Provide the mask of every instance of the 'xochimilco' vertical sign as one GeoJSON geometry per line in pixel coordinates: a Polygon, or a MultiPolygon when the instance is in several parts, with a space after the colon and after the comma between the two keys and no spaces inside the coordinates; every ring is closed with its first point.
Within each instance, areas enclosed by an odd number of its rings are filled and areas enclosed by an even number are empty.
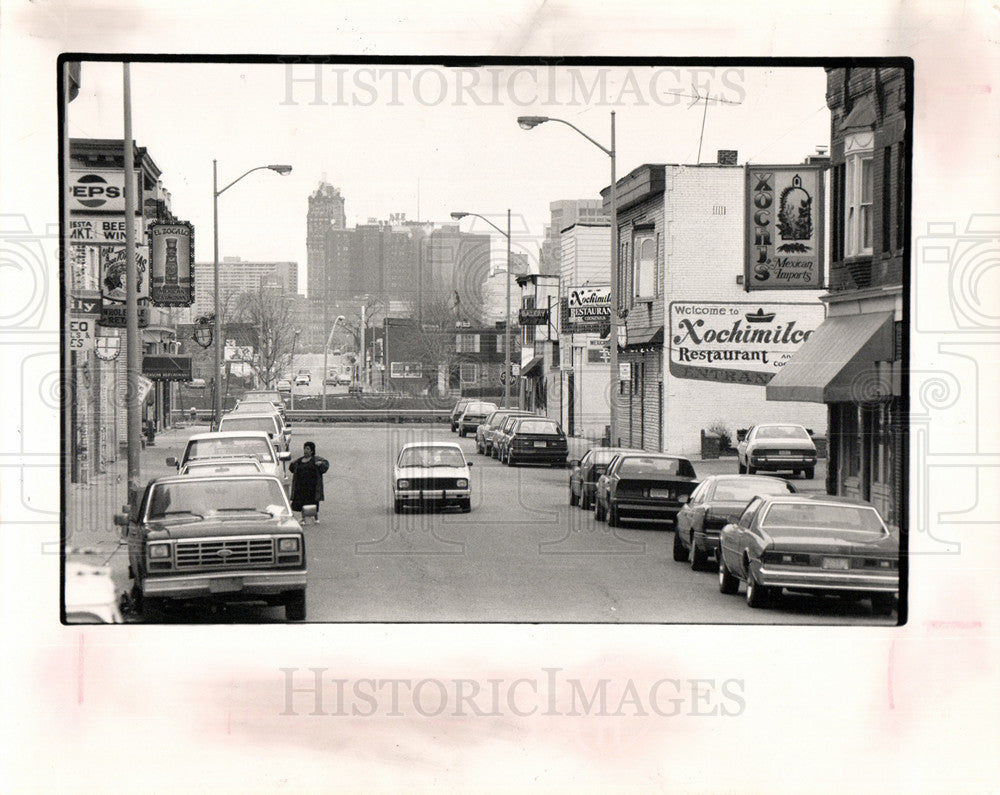
{"type": "Polygon", "coordinates": [[[746,290],[815,290],[824,287],[824,219],[823,167],[818,165],[746,165],[746,209],[746,250],[744,284],[746,290]]]}

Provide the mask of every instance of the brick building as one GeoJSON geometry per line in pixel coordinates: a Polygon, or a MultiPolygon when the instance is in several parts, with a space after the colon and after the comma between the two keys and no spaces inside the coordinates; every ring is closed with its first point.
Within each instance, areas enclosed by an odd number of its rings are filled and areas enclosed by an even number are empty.
{"type": "Polygon", "coordinates": [[[828,409],[830,455],[827,492],[869,499],[891,524],[903,524],[905,504],[903,489],[907,458],[904,353],[906,334],[905,276],[909,267],[907,218],[910,77],[902,66],[827,69],[827,104],[831,111],[832,212],[829,292],[821,297],[827,308],[827,320],[767,388],[770,400],[810,400],[828,409]]]}
{"type": "MultiPolygon", "coordinates": [[[[783,405],[767,401],[764,387],[777,370],[776,360],[795,347],[788,343],[773,346],[755,340],[778,338],[789,328],[805,333],[816,329],[824,317],[818,290],[774,290],[746,292],[743,287],[745,170],[740,166],[712,164],[684,165],[644,164],[618,180],[619,305],[626,318],[619,328],[619,360],[624,376],[618,383],[618,441],[624,445],[694,456],[701,453],[701,432],[720,426],[735,443],[737,430],[764,421],[798,422],[820,434],[825,433],[826,418],[824,410],[803,400],[783,405]],[[740,340],[726,345],[708,344],[710,338],[740,340]]],[[[601,191],[609,207],[610,187],[601,191]]]]}

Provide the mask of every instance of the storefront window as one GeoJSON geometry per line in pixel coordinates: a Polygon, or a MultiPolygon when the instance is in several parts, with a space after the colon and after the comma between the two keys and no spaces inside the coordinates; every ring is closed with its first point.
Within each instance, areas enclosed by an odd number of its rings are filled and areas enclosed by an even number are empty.
{"type": "Polygon", "coordinates": [[[861,456],[859,412],[858,407],[853,404],[844,404],[842,408],[842,422],[841,429],[842,437],[843,463],[844,471],[847,477],[856,477],[860,475],[861,463],[861,456]]]}

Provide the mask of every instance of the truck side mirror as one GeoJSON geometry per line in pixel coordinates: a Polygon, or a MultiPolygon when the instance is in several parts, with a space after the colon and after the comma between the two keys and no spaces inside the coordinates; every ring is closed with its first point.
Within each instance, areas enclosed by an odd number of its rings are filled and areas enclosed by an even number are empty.
{"type": "Polygon", "coordinates": [[[172,456],[165,459],[167,465],[175,466],[179,468],[179,463],[176,457],[172,456]]]}

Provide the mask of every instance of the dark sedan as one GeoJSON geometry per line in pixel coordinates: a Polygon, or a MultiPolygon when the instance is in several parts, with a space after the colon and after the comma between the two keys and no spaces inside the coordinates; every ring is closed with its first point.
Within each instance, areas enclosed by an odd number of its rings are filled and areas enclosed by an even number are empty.
{"type": "Polygon", "coordinates": [[[746,507],[738,519],[724,527],[720,535],[719,588],[725,594],[736,593],[742,580],[747,584],[746,598],[749,607],[760,607],[776,601],[783,588],[820,595],[837,594],[871,598],[873,613],[889,616],[895,606],[899,585],[899,537],[889,530],[874,506],[861,500],[823,495],[756,496],[746,507]]]}
{"type": "Polygon", "coordinates": [[[472,398],[459,398],[450,415],[450,428],[452,432],[457,432],[459,420],[467,405],[472,402],[472,398]]]}
{"type": "Polygon", "coordinates": [[[523,416],[533,416],[535,415],[517,413],[509,416],[502,420],[501,425],[496,429],[492,435],[491,455],[502,463],[505,461],[505,448],[511,437],[513,427],[518,419],[523,416]]]}
{"type": "Polygon", "coordinates": [[[571,469],[569,480],[569,505],[579,505],[584,511],[593,509],[595,492],[598,479],[606,470],[608,465],[613,458],[620,453],[634,451],[627,448],[602,447],[589,449],[579,461],[573,460],[568,462],[571,469]]]}
{"type": "Polygon", "coordinates": [[[476,433],[476,442],[477,452],[486,455],[492,455],[494,440],[497,432],[505,419],[512,416],[531,416],[528,412],[512,409],[498,409],[490,414],[483,423],[478,426],[476,433]]]}
{"type": "Polygon", "coordinates": [[[540,417],[520,417],[515,419],[504,447],[504,462],[509,466],[527,463],[538,463],[564,467],[568,456],[568,439],[557,421],[540,417]]]}
{"type": "Polygon", "coordinates": [[[614,458],[598,481],[595,496],[595,519],[602,520],[606,518],[609,526],[617,526],[623,518],[652,520],[661,523],[673,523],[679,510],[697,485],[695,471],[689,460],[677,456],[637,452],[620,454],[614,458]]]}
{"type": "Polygon", "coordinates": [[[797,493],[795,487],[784,479],[765,476],[737,475],[728,474],[708,477],[701,483],[678,513],[676,523],[673,547],[673,560],[678,561],[690,561],[692,568],[696,570],[706,569],[709,557],[715,557],[718,552],[720,532],[733,515],[738,515],[754,496],[775,494],[780,495],[797,493]]]}
{"type": "Polygon", "coordinates": [[[460,437],[464,437],[470,433],[476,433],[479,425],[492,413],[497,410],[498,406],[494,403],[482,401],[474,401],[467,404],[458,421],[457,431],[460,437]]]}

